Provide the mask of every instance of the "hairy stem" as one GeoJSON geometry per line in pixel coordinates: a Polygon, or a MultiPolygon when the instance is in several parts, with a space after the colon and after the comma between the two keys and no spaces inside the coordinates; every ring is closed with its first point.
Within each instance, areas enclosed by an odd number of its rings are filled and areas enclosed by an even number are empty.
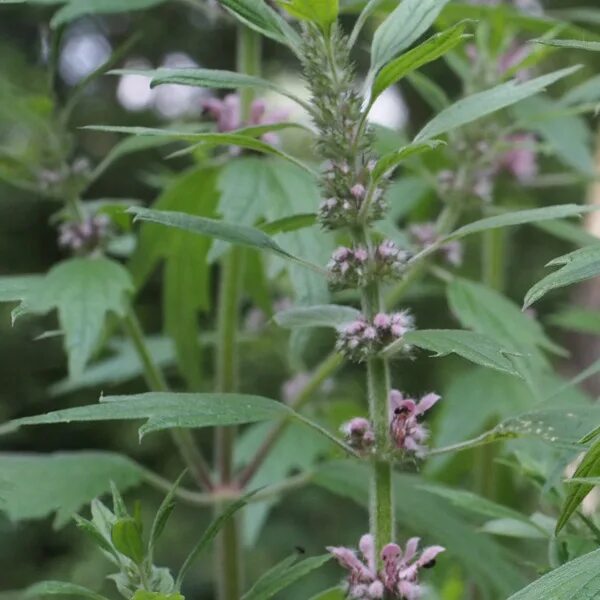
{"type": "MultiPolygon", "coordinates": [[[[243,266],[243,250],[234,247],[223,260],[222,267],[218,315],[217,376],[216,387],[220,392],[233,392],[237,387],[237,336],[239,321],[239,307],[241,294],[243,266]]],[[[218,600],[239,600],[242,594],[243,582],[243,570],[239,522],[239,517],[227,520],[218,539],[216,558],[218,578],[218,600]]],[[[257,34],[241,24],[238,29],[237,66],[238,72],[250,75],[259,75],[261,68],[261,39],[257,34]]],[[[233,455],[236,433],[236,428],[218,428],[216,435],[217,464],[222,485],[226,488],[233,484],[233,455]]],[[[241,93],[241,116],[246,123],[249,119],[253,97],[252,89],[242,89],[241,93]]]]}
{"type": "MultiPolygon", "coordinates": [[[[130,310],[123,320],[123,327],[131,340],[143,366],[144,376],[150,390],[158,392],[168,391],[168,384],[161,370],[154,361],[147,346],[144,334],[138,319],[134,312],[130,310]]],[[[211,490],[213,486],[209,467],[197,446],[190,431],[183,429],[172,429],[171,433],[172,439],[190,472],[200,487],[207,490],[211,490]]]]}

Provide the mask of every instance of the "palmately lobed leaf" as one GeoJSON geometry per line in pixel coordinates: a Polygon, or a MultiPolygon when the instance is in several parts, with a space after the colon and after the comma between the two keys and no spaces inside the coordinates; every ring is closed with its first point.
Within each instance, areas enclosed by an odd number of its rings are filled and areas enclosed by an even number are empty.
{"type": "Polygon", "coordinates": [[[106,317],[110,312],[123,317],[129,306],[129,296],[133,289],[133,284],[128,272],[117,262],[102,257],[71,258],[58,264],[54,267],[24,295],[21,305],[15,310],[15,317],[29,314],[44,315],[57,308],[60,327],[65,336],[64,343],[68,358],[70,375],[75,376],[80,374],[91,357],[101,336],[106,317]]]}

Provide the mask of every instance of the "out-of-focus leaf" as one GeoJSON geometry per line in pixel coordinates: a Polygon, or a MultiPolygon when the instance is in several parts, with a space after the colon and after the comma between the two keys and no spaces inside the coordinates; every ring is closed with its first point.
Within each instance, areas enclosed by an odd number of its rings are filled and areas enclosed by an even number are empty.
{"type": "Polygon", "coordinates": [[[161,68],[148,70],[134,69],[119,69],[111,71],[111,74],[120,75],[133,74],[146,76],[151,78],[150,86],[154,87],[164,84],[175,84],[216,89],[235,89],[248,88],[267,89],[288,97],[301,105],[305,105],[303,101],[284,88],[271,81],[258,77],[232,71],[210,69],[188,68],[180,69],[161,68]]]}
{"type": "Polygon", "coordinates": [[[143,470],[136,463],[121,455],[105,452],[76,452],[49,454],[18,454],[4,453],[0,454],[0,484],[2,488],[0,508],[13,521],[44,518],[56,511],[54,523],[56,528],[63,527],[78,510],[93,499],[109,491],[113,482],[120,490],[126,490],[140,483],[143,478],[143,470]]]}
{"type": "MultiPolygon", "coordinates": [[[[563,529],[573,514],[593,488],[593,485],[586,483],[576,483],[568,486],[568,493],[556,526],[556,531],[557,535],[563,529]]],[[[600,476],[600,440],[597,440],[589,449],[581,462],[573,474],[572,478],[587,478],[600,476]]]]}
{"type": "Polygon", "coordinates": [[[73,258],[60,263],[51,269],[41,282],[33,287],[15,311],[15,316],[30,314],[43,315],[57,308],[60,326],[65,336],[65,348],[68,355],[69,371],[71,376],[79,375],[92,355],[101,335],[105,319],[109,312],[123,317],[128,308],[128,295],[134,290],[129,274],[120,264],[105,258],[92,257],[90,258],[73,258]]]}
{"type": "Polygon", "coordinates": [[[162,4],[167,0],[70,0],[52,17],[51,26],[55,28],[59,27],[80,17],[88,15],[98,15],[116,13],[120,13],[148,9],[162,4]]]}
{"type": "Polygon", "coordinates": [[[537,40],[532,40],[532,42],[544,45],[566,48],[584,50],[600,52],[600,42],[594,41],[559,39],[535,39],[537,40]]]}
{"type": "MultiPolygon", "coordinates": [[[[289,559],[285,559],[265,573],[242,598],[242,600],[268,600],[284,589],[301,579],[313,571],[319,568],[332,559],[332,554],[327,554],[322,556],[310,557],[298,562],[289,559]]],[[[298,558],[293,555],[292,559],[298,558]]]]}
{"type": "Polygon", "coordinates": [[[600,101],[600,75],[596,75],[582,83],[571,88],[567,91],[560,101],[561,105],[573,106],[579,104],[593,103],[594,102],[600,101]]]}
{"type": "Polygon", "coordinates": [[[401,80],[409,73],[418,69],[424,65],[436,60],[458,45],[466,37],[464,33],[468,24],[467,22],[461,22],[446,30],[431,37],[420,45],[388,63],[377,73],[371,92],[370,102],[373,103],[387,88],[401,80]]]}
{"type": "Polygon", "coordinates": [[[549,323],[553,326],[572,331],[594,335],[600,335],[600,310],[588,310],[581,308],[574,307],[568,308],[554,315],[549,319],[549,323]]]}
{"type": "MultiPolygon", "coordinates": [[[[331,447],[323,437],[297,424],[291,423],[285,430],[250,482],[251,487],[256,489],[278,483],[293,473],[305,472],[313,466],[319,457],[327,454],[331,447]]],[[[246,429],[240,437],[235,449],[235,465],[240,468],[245,467],[261,446],[273,425],[266,423],[260,423],[246,429]]],[[[242,522],[245,543],[249,548],[254,546],[271,509],[279,499],[275,498],[249,504],[245,511],[245,518],[242,522]]]]}
{"type": "Polygon", "coordinates": [[[204,532],[198,542],[186,558],[178,574],[175,584],[176,589],[179,591],[182,583],[187,573],[196,559],[201,555],[204,550],[208,548],[218,533],[228,520],[232,518],[241,509],[247,504],[249,499],[256,492],[252,492],[231,503],[223,510],[219,516],[215,518],[204,532]]]}
{"type": "MultiPolygon", "coordinates": [[[[94,362],[88,365],[81,375],[75,378],[66,378],[51,385],[49,389],[52,396],[56,396],[90,387],[120,384],[143,375],[143,367],[137,351],[131,342],[121,340],[117,342],[111,341],[110,349],[115,352],[108,357],[94,362]]],[[[162,368],[174,365],[176,361],[174,345],[170,339],[160,336],[146,337],[146,344],[155,364],[162,368]]]]}
{"type": "Polygon", "coordinates": [[[485,335],[469,331],[457,330],[418,330],[407,333],[403,338],[403,342],[433,352],[435,357],[442,357],[454,353],[476,364],[514,375],[518,375],[512,362],[506,357],[514,352],[499,344],[492,338],[485,335]]]}
{"type": "Polygon", "coordinates": [[[169,593],[151,592],[143,590],[137,590],[131,600],[185,600],[184,596],[178,593],[169,593]]]}
{"type": "Polygon", "coordinates": [[[346,596],[344,592],[340,587],[330,589],[318,594],[309,600],[345,600],[346,596]]]}
{"type": "Polygon", "coordinates": [[[74,596],[78,598],[87,598],[91,600],[107,600],[106,597],[80,585],[66,582],[56,581],[45,581],[33,585],[26,589],[23,597],[30,598],[52,596],[74,596]]]}
{"type": "Polygon", "coordinates": [[[546,362],[540,350],[546,350],[559,353],[562,351],[546,335],[541,325],[533,318],[522,312],[519,307],[504,296],[496,291],[482,284],[458,278],[451,282],[447,289],[449,304],[453,313],[457,316],[462,325],[470,328],[477,332],[491,336],[507,348],[524,355],[525,359],[535,361],[543,366],[546,362]]]}
{"type": "Polygon", "coordinates": [[[0,277],[0,302],[17,302],[21,301],[33,292],[34,288],[39,285],[43,280],[43,276],[39,275],[13,275],[0,277]]]}
{"type": "Polygon", "coordinates": [[[145,554],[141,528],[137,520],[131,517],[123,517],[118,519],[113,525],[111,531],[111,539],[114,546],[118,552],[129,558],[135,563],[139,565],[143,562],[145,554]]]}
{"type": "Polygon", "coordinates": [[[282,327],[290,329],[312,327],[326,327],[339,328],[360,317],[360,312],[352,307],[336,305],[321,305],[319,306],[300,307],[285,310],[278,313],[274,316],[275,322],[282,327]]]}
{"type": "MultiPolygon", "coordinates": [[[[504,597],[523,585],[523,577],[518,568],[511,560],[511,555],[494,541],[476,532],[458,513],[447,500],[420,488],[424,481],[421,477],[412,475],[394,474],[394,481],[396,515],[407,538],[413,532],[446,547],[448,551],[443,560],[456,559],[467,569],[472,577],[477,580],[481,587],[498,597],[504,597]]],[[[314,482],[335,494],[347,497],[363,506],[368,506],[369,474],[368,466],[347,461],[341,462],[337,461],[323,465],[315,474],[314,482]]]]}
{"type": "Polygon", "coordinates": [[[537,283],[527,292],[524,302],[524,307],[529,307],[552,290],[564,287],[587,280],[600,275],[600,244],[585,247],[551,261],[547,266],[559,266],[560,268],[537,283]]]}
{"type": "Polygon", "coordinates": [[[178,488],[186,472],[184,471],[175,482],[163,500],[155,516],[152,526],[148,543],[148,552],[151,563],[154,548],[164,529],[175,506],[174,498],[178,488]]]}
{"type": "Polygon", "coordinates": [[[486,533],[504,537],[512,537],[520,539],[548,539],[548,534],[531,522],[527,522],[521,519],[509,518],[499,518],[487,522],[480,527],[480,531],[486,533]]]}
{"type": "MultiPolygon", "coordinates": [[[[203,380],[201,369],[201,349],[198,339],[199,333],[198,314],[210,308],[210,295],[211,275],[207,259],[211,245],[211,239],[186,232],[143,224],[138,244],[130,265],[136,287],[140,288],[160,261],[164,259],[163,305],[163,318],[165,330],[174,341],[179,367],[192,389],[199,389],[203,380]]],[[[214,217],[219,196],[216,187],[219,171],[211,168],[196,168],[185,173],[174,181],[159,197],[152,207],[157,210],[171,210],[203,217],[214,217]]]]}
{"type": "Polygon", "coordinates": [[[596,550],[567,563],[545,575],[522,590],[511,596],[508,600],[587,600],[595,594],[600,584],[600,550],[596,550]]]}
{"type": "Polygon", "coordinates": [[[378,28],[374,35],[371,50],[371,72],[373,77],[392,59],[420,38],[434,22],[449,0],[404,0],[397,7],[378,28]]]}
{"type": "Polygon", "coordinates": [[[449,241],[463,238],[469,235],[495,229],[531,223],[538,223],[544,221],[574,217],[596,210],[597,208],[583,205],[568,204],[518,211],[514,211],[481,219],[463,226],[429,246],[414,258],[417,260],[434,252],[449,241]]]}
{"type": "Polygon", "coordinates": [[[577,65],[524,82],[513,80],[485,91],[468,96],[442,111],[429,122],[414,139],[415,143],[431,139],[523,100],[542,91],[548,86],[576,72],[581,66],[577,65]]]}

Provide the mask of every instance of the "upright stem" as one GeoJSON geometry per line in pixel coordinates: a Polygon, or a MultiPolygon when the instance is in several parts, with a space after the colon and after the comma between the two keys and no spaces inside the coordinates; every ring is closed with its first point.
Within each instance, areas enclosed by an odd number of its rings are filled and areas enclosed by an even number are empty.
{"type": "MultiPolygon", "coordinates": [[[[131,340],[142,363],[145,379],[150,390],[158,392],[168,391],[168,385],[162,371],[155,363],[146,344],[144,335],[138,319],[134,312],[130,310],[123,320],[123,326],[131,340]]],[[[171,430],[172,439],[192,475],[201,488],[212,490],[212,483],[210,470],[198,448],[190,431],[180,428],[171,430]]]]}
{"type": "MultiPolygon", "coordinates": [[[[373,462],[370,501],[370,528],[375,540],[376,556],[380,556],[383,547],[395,539],[393,486],[392,477],[393,468],[391,462],[380,458],[389,452],[389,413],[390,375],[388,360],[381,357],[371,357],[367,363],[367,377],[369,401],[369,411],[374,430],[377,445],[376,452],[377,458],[373,462]]],[[[383,302],[379,283],[376,280],[361,290],[361,302],[364,315],[371,322],[379,312],[384,310],[383,302]]],[[[364,228],[353,235],[355,243],[368,248],[370,244],[368,231],[364,228]]]]}
{"type": "MultiPolygon", "coordinates": [[[[239,327],[239,307],[242,288],[243,254],[239,248],[233,248],[222,261],[221,281],[219,294],[218,321],[217,371],[216,384],[217,390],[224,393],[235,391],[238,385],[237,368],[237,345],[236,338],[239,327]]],[[[217,549],[218,596],[219,600],[239,600],[242,594],[243,580],[243,572],[239,526],[239,519],[229,519],[224,526],[219,537],[217,549]]],[[[257,34],[241,24],[238,29],[237,50],[237,72],[250,75],[259,75],[261,68],[261,39],[257,34]]],[[[233,456],[236,432],[235,428],[219,428],[216,433],[216,456],[221,485],[228,487],[233,485],[233,456]]],[[[245,122],[249,120],[253,95],[252,89],[242,89],[241,93],[241,116],[245,122]]]]}

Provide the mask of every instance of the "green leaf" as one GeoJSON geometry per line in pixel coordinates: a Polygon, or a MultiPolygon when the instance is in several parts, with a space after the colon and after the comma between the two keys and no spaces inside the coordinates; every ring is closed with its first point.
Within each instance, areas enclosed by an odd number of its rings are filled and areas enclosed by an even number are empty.
{"type": "Polygon", "coordinates": [[[246,25],[256,31],[280,43],[290,46],[296,52],[300,45],[300,38],[293,28],[274,10],[263,0],[219,0],[221,5],[246,25]]]}
{"type": "MultiPolygon", "coordinates": [[[[594,486],[588,483],[577,483],[569,486],[567,496],[561,511],[556,527],[557,534],[561,531],[588,494],[590,493],[594,486]]],[[[587,478],[600,476],[600,438],[590,448],[572,476],[574,478],[587,478]]]]}
{"type": "Polygon", "coordinates": [[[434,22],[449,0],[403,0],[381,25],[374,34],[371,50],[371,73],[374,77],[383,66],[421,37],[434,22]]]}
{"type": "Polygon", "coordinates": [[[545,575],[522,590],[511,596],[508,600],[587,600],[594,597],[600,587],[600,550],[596,550],[567,563],[545,575]]]}
{"type": "MultiPolygon", "coordinates": [[[[49,391],[52,396],[56,396],[82,389],[99,386],[103,387],[107,385],[111,386],[120,384],[142,376],[144,372],[142,362],[132,342],[119,340],[120,341],[111,341],[109,346],[111,353],[108,357],[94,362],[87,366],[84,372],[76,378],[65,378],[50,386],[49,391]]],[[[155,363],[162,368],[173,366],[175,362],[175,351],[171,340],[162,336],[151,336],[146,338],[146,343],[155,363]]],[[[213,340],[205,340],[205,344],[212,344],[213,340]]]]}
{"type": "Polygon", "coordinates": [[[575,40],[565,39],[536,39],[531,41],[538,44],[550,46],[566,48],[583,50],[600,52],[600,42],[596,41],[575,40]]]}
{"type": "Polygon", "coordinates": [[[215,89],[238,89],[249,88],[268,89],[291,99],[306,108],[306,103],[290,92],[277,84],[262,78],[232,71],[194,68],[178,69],[160,68],[153,70],[131,70],[127,69],[115,70],[110,73],[119,75],[130,73],[147,76],[153,78],[149,86],[153,87],[164,84],[176,84],[215,89]]]}
{"type": "Polygon", "coordinates": [[[186,474],[185,470],[175,482],[161,504],[155,516],[151,530],[148,545],[149,560],[152,562],[153,553],[156,543],[161,535],[172,512],[175,506],[174,498],[178,488],[183,478],[186,474]]]}
{"type": "Polygon", "coordinates": [[[198,234],[219,239],[236,244],[271,252],[287,260],[291,260],[321,273],[325,272],[321,268],[291,254],[283,249],[270,237],[260,230],[252,227],[230,223],[172,211],[163,211],[133,207],[128,212],[134,214],[136,220],[141,220],[168,226],[198,234]]]}
{"type": "Polygon", "coordinates": [[[454,353],[476,364],[514,375],[518,375],[512,363],[506,356],[515,353],[496,342],[493,338],[475,332],[458,330],[419,330],[406,333],[403,339],[406,344],[415,346],[435,353],[435,357],[442,357],[454,353]]]}
{"type": "Polygon", "coordinates": [[[51,596],[75,596],[79,598],[87,598],[91,600],[108,600],[103,596],[84,587],[76,584],[58,581],[45,581],[33,585],[26,589],[24,596],[27,598],[51,596]]]}
{"type": "MultiPolygon", "coordinates": [[[[210,238],[197,236],[189,232],[143,224],[139,240],[129,266],[137,288],[141,288],[160,262],[164,260],[163,297],[163,322],[166,331],[175,343],[178,367],[192,390],[200,389],[204,380],[202,369],[202,351],[199,340],[198,314],[209,310],[211,302],[211,271],[207,261],[212,243],[210,238]]],[[[210,168],[195,168],[179,176],[159,197],[152,207],[157,210],[171,210],[203,217],[216,217],[216,206],[219,196],[216,186],[220,171],[210,168]]]]}
{"type": "MultiPolygon", "coordinates": [[[[297,423],[290,423],[285,429],[267,456],[250,482],[251,489],[255,489],[277,484],[290,475],[309,472],[321,457],[328,454],[331,448],[327,440],[316,432],[311,431],[297,423]]],[[[253,502],[246,508],[242,524],[245,544],[248,549],[254,546],[267,519],[270,511],[276,503],[284,500],[286,496],[282,495],[257,502],[253,502]]],[[[237,470],[246,467],[262,446],[272,427],[271,423],[259,423],[244,430],[236,443],[234,460],[237,470]]]]}
{"type": "Polygon", "coordinates": [[[55,411],[46,414],[14,420],[0,427],[0,433],[11,432],[24,425],[35,425],[77,422],[122,420],[147,420],[146,424],[140,428],[140,435],[155,431],[177,427],[196,428],[251,423],[294,414],[292,410],[282,403],[259,396],[236,394],[206,394],[153,392],[139,395],[103,397],[101,403],[55,411]]]}
{"type": "Polygon", "coordinates": [[[481,219],[463,226],[433,244],[415,256],[413,260],[418,260],[434,252],[449,241],[463,238],[472,234],[505,227],[533,223],[578,216],[598,209],[597,208],[583,205],[568,204],[510,212],[481,219]]]}
{"type": "Polygon", "coordinates": [[[348,306],[334,305],[319,305],[321,306],[299,307],[285,310],[278,313],[274,316],[274,320],[279,326],[290,329],[313,327],[326,327],[339,328],[360,317],[361,313],[357,310],[348,306]]]}
{"type": "Polygon", "coordinates": [[[585,247],[551,261],[548,266],[561,266],[558,270],[544,278],[533,286],[527,293],[524,302],[524,307],[529,307],[540,299],[552,290],[564,287],[587,280],[600,275],[600,243],[596,245],[585,247]]]}
{"type": "Polygon", "coordinates": [[[174,428],[197,428],[246,424],[277,418],[293,418],[317,431],[352,455],[357,455],[354,451],[318,424],[295,412],[285,404],[259,396],[239,394],[228,394],[208,393],[204,394],[157,392],[151,392],[145,394],[103,397],[100,403],[56,411],[36,416],[17,419],[0,426],[0,435],[15,432],[20,426],[81,422],[124,420],[146,420],[145,424],[139,429],[140,439],[148,433],[174,428]]]}
{"type": "Polygon", "coordinates": [[[407,159],[420,154],[433,150],[446,143],[440,140],[430,140],[426,142],[418,144],[410,144],[394,152],[386,154],[379,159],[372,173],[372,178],[374,182],[378,181],[386,174],[393,170],[402,162],[407,159]]]}
{"type": "Polygon", "coordinates": [[[574,331],[581,333],[595,335],[600,335],[600,310],[589,310],[582,308],[574,307],[570,307],[558,313],[553,315],[549,319],[549,323],[554,326],[570,331],[574,331]]]}
{"type": "Polygon", "coordinates": [[[264,574],[242,598],[242,600],[268,600],[284,589],[301,579],[313,571],[319,568],[332,559],[332,554],[328,554],[314,557],[310,557],[294,564],[295,555],[287,558],[264,574]]]}
{"type": "MultiPolygon", "coordinates": [[[[504,506],[486,498],[465,490],[461,490],[430,484],[423,484],[420,488],[431,493],[447,499],[456,507],[470,512],[479,515],[496,519],[512,519],[535,527],[527,516],[522,514],[515,510],[504,506]]],[[[538,533],[543,532],[543,530],[539,530],[538,533]]]]}
{"type": "Polygon", "coordinates": [[[69,373],[73,376],[79,375],[91,357],[100,339],[105,319],[108,313],[124,316],[128,308],[128,295],[134,289],[129,274],[121,265],[109,259],[97,257],[69,259],[52,268],[40,283],[32,288],[16,311],[14,315],[33,314],[43,315],[57,308],[60,326],[65,336],[65,348],[68,355],[69,373]]]}
{"type": "Polygon", "coordinates": [[[297,124],[288,122],[249,127],[226,133],[212,132],[201,132],[197,133],[144,127],[111,126],[97,125],[84,126],[84,129],[107,132],[125,133],[137,136],[146,136],[157,137],[164,141],[168,139],[191,142],[196,145],[183,151],[186,153],[198,146],[235,146],[278,157],[283,158],[312,174],[312,170],[302,162],[276,147],[257,138],[270,131],[275,131],[283,128],[298,127],[297,124]]]}
{"type": "Polygon", "coordinates": [[[43,276],[37,275],[12,275],[0,277],[0,302],[16,302],[21,301],[33,292],[33,291],[43,280],[43,276]]]}
{"type": "Polygon", "coordinates": [[[169,135],[161,136],[141,136],[133,135],[122,140],[115,145],[98,164],[93,171],[90,179],[90,183],[94,181],[102,175],[106,170],[123,157],[136,153],[160,147],[174,142],[173,138],[169,135]]]}
{"type": "Polygon", "coordinates": [[[372,104],[383,91],[403,78],[409,73],[418,69],[424,65],[436,60],[458,45],[464,39],[469,36],[463,35],[469,22],[462,22],[440,33],[436,34],[415,48],[386,64],[376,75],[371,91],[370,103],[372,104]]]}
{"type": "Polygon", "coordinates": [[[487,522],[480,527],[480,531],[486,533],[499,536],[522,539],[547,540],[549,537],[548,533],[531,521],[523,521],[522,519],[506,518],[499,518],[487,522]]]}
{"type": "Polygon", "coordinates": [[[111,539],[116,550],[125,556],[131,559],[135,564],[139,565],[144,561],[145,555],[141,529],[139,523],[133,517],[124,517],[119,519],[112,525],[111,535],[111,539]]]}
{"type": "Polygon", "coordinates": [[[162,4],[167,0],[69,0],[53,17],[51,21],[51,27],[57,28],[78,18],[87,15],[110,14],[127,12],[148,9],[162,4]]]}
{"type": "Polygon", "coordinates": [[[443,110],[426,125],[415,138],[415,143],[431,139],[471,122],[500,110],[541,92],[548,86],[563,78],[568,76],[579,70],[580,66],[576,65],[524,82],[513,80],[490,89],[464,98],[451,106],[443,110]]]}
{"type": "Polygon", "coordinates": [[[194,562],[201,554],[212,542],[225,523],[234,516],[236,512],[243,508],[248,502],[248,500],[257,492],[252,492],[229,504],[222,512],[209,526],[204,532],[199,541],[186,558],[178,574],[175,585],[176,590],[180,590],[184,578],[194,562]]]}
{"type": "Polygon", "coordinates": [[[305,20],[316,23],[327,33],[332,25],[336,20],[339,12],[339,0],[278,0],[279,4],[291,15],[301,20],[305,20]]]}
{"type": "Polygon", "coordinates": [[[68,523],[72,515],[93,499],[111,490],[111,481],[121,490],[126,490],[139,484],[143,478],[143,469],[129,459],[120,455],[106,452],[79,451],[66,453],[46,454],[22,454],[0,453],[0,485],[2,485],[2,500],[0,508],[10,520],[15,521],[44,518],[56,511],[54,525],[57,529],[68,523]]]}
{"type": "Polygon", "coordinates": [[[463,326],[490,336],[509,349],[523,354],[528,358],[545,365],[545,360],[540,350],[547,350],[561,354],[561,349],[554,344],[546,335],[541,325],[533,318],[522,312],[518,306],[497,291],[482,284],[456,277],[447,288],[448,299],[451,310],[457,317],[463,326]]]}
{"type": "MultiPolygon", "coordinates": [[[[495,541],[478,533],[474,529],[447,500],[420,487],[426,481],[420,476],[395,473],[393,479],[395,514],[403,530],[402,538],[408,538],[411,534],[425,537],[428,541],[448,547],[448,557],[441,560],[457,560],[479,584],[484,589],[494,598],[504,598],[524,584],[524,579],[512,556],[495,541]]],[[[337,461],[324,464],[315,474],[314,483],[337,495],[348,498],[364,507],[368,508],[370,479],[368,465],[347,461],[337,461]]]]}

